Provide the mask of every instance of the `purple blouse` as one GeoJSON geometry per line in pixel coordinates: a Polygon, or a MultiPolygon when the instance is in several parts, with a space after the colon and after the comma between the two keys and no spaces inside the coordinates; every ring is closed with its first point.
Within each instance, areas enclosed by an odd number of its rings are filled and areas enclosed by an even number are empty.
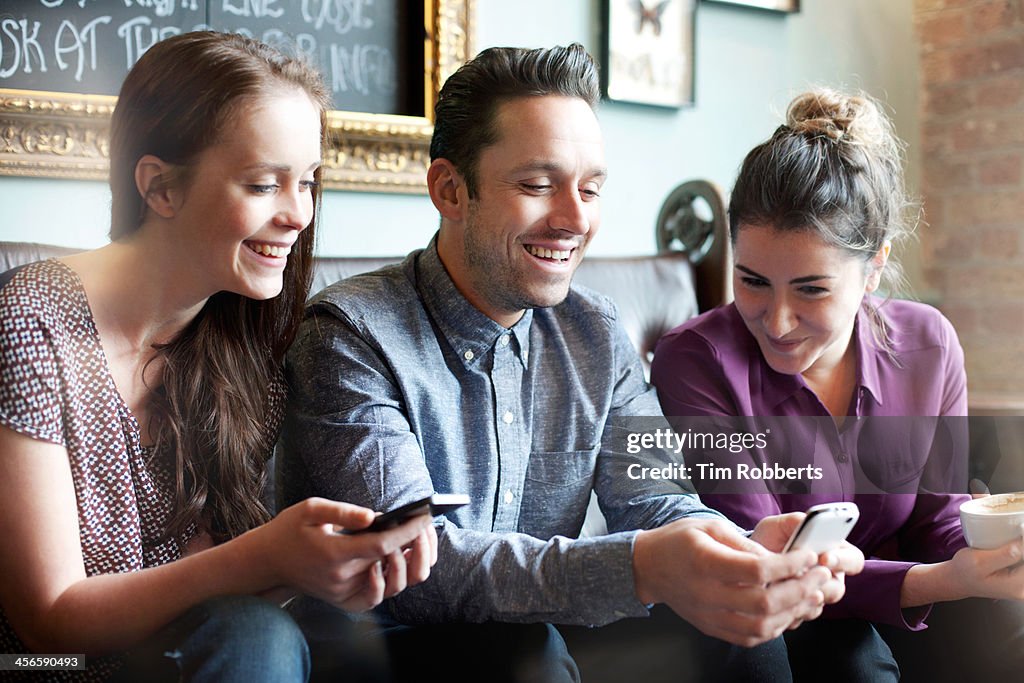
{"type": "MultiPolygon", "coordinates": [[[[960,526],[958,508],[970,496],[950,491],[966,490],[958,487],[923,486],[921,476],[892,489],[905,453],[928,452],[935,444],[918,442],[913,428],[906,429],[900,437],[888,432],[870,444],[871,462],[865,462],[865,443],[857,443],[859,419],[904,416],[966,416],[967,406],[963,352],[952,325],[934,308],[914,302],[872,299],[889,329],[893,354],[879,348],[871,335],[869,317],[862,306],[853,332],[858,361],[855,391],[848,414],[854,418],[837,427],[824,406],[799,375],[778,374],[766,363],[754,337],[749,333],[734,304],[714,309],[670,331],[659,341],[652,366],[652,380],[667,416],[811,416],[818,432],[812,463],[825,472],[824,480],[794,491],[781,491],[765,482],[751,482],[740,494],[734,486],[728,493],[695,477],[694,482],[705,502],[748,529],[767,515],[805,510],[813,504],[843,500],[857,503],[862,516],[848,539],[868,557],[864,572],[848,579],[845,599],[825,610],[831,618],[854,617],[920,631],[931,607],[900,609],[900,593],[905,574],[915,563],[945,561],[966,544],[960,526]],[[853,473],[881,469],[882,493],[869,493],[853,473]],[[933,492],[917,493],[918,486],[933,492]]],[[[937,436],[933,431],[932,438],[963,454],[967,434],[937,436]]],[[[967,465],[961,458],[946,468],[967,465]]]]}

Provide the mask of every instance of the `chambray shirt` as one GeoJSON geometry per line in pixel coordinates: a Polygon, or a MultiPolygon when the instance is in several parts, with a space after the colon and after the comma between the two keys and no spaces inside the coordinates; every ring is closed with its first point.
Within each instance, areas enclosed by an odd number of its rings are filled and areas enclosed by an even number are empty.
{"type": "Polygon", "coordinates": [[[631,552],[637,530],[656,527],[685,516],[724,518],[707,508],[680,483],[666,480],[633,480],[625,473],[630,464],[660,467],[679,458],[667,453],[628,454],[623,442],[633,416],[661,416],[655,392],[646,382],[639,359],[607,298],[575,285],[562,305],[529,311],[508,330],[482,314],[458,292],[438,256],[435,239],[425,250],[413,252],[400,264],[333,284],[314,298],[285,366],[291,391],[280,456],[282,497],[287,504],[315,494],[384,511],[436,492],[469,493],[472,503],[439,520],[439,559],[428,580],[385,602],[384,607],[400,622],[481,621],[552,622],[596,625],[648,612],[635,596],[631,552]],[[591,491],[596,491],[610,534],[579,539],[591,491]]]}
{"type": "Polygon", "coordinates": [[[952,325],[934,308],[916,302],[871,299],[890,330],[892,355],[875,344],[864,307],[859,310],[852,341],[857,351],[857,375],[853,400],[842,428],[836,426],[826,408],[799,375],[779,374],[768,365],[733,303],[720,307],[673,329],[658,342],[651,374],[667,416],[782,416],[791,420],[789,430],[810,429],[810,437],[794,439],[794,448],[771,449],[776,458],[814,458],[826,476],[802,491],[769,490],[771,482],[753,482],[747,492],[711,490],[713,484],[694,480],[704,500],[740,525],[753,526],[764,516],[804,510],[815,504],[842,500],[857,502],[862,515],[849,538],[868,557],[863,573],[846,579],[846,596],[837,604],[826,607],[826,617],[855,617],[914,630],[922,629],[930,607],[900,609],[902,581],[915,562],[943,562],[966,545],[959,522],[959,505],[970,498],[966,491],[966,378],[963,352],[952,325]],[[940,421],[923,419],[931,416],[948,418],[940,421]]]}

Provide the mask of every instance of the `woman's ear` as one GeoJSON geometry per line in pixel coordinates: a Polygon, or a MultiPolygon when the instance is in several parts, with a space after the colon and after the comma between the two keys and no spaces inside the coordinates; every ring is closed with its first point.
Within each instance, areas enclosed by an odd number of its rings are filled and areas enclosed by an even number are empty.
{"type": "Polygon", "coordinates": [[[147,207],[162,218],[171,218],[175,215],[176,207],[174,200],[175,192],[172,181],[173,167],[154,155],[144,155],[138,161],[135,168],[135,180],[137,188],[147,207]]]}
{"type": "Polygon", "coordinates": [[[442,158],[434,159],[428,169],[427,176],[428,191],[432,202],[443,218],[453,221],[459,221],[463,219],[468,201],[467,189],[463,178],[450,160],[442,158]]]}
{"type": "Polygon", "coordinates": [[[886,240],[876,254],[871,259],[868,265],[869,271],[867,279],[866,288],[866,293],[872,293],[877,290],[880,284],[881,275],[887,263],[891,249],[891,242],[886,240]]]}

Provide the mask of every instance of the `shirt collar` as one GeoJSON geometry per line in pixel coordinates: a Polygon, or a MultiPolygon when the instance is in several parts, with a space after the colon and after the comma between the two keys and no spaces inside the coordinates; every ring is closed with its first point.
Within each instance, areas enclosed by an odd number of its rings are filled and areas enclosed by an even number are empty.
{"type": "Polygon", "coordinates": [[[437,250],[437,234],[416,259],[416,287],[427,310],[462,363],[467,367],[472,367],[491,350],[503,335],[510,334],[514,340],[513,349],[524,366],[528,368],[529,336],[533,313],[529,308],[511,329],[506,329],[473,306],[458,290],[441,260],[437,250]]]}
{"type": "MultiPolygon", "coordinates": [[[[858,310],[853,338],[857,344],[857,378],[859,387],[868,391],[877,404],[882,405],[883,401],[878,366],[887,352],[879,348],[874,338],[870,316],[867,311],[867,306],[875,304],[871,301],[865,300],[858,310]]],[[[860,398],[858,394],[858,407],[860,398]]]]}

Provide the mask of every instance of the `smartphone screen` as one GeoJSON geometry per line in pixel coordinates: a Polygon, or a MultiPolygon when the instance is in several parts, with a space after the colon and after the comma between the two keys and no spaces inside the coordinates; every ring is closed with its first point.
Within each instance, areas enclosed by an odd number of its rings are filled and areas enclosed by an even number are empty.
{"type": "Polygon", "coordinates": [[[379,515],[369,526],[363,529],[347,532],[352,534],[377,532],[393,528],[418,515],[428,514],[435,516],[445,514],[469,503],[469,496],[464,494],[435,494],[379,515]]]}

